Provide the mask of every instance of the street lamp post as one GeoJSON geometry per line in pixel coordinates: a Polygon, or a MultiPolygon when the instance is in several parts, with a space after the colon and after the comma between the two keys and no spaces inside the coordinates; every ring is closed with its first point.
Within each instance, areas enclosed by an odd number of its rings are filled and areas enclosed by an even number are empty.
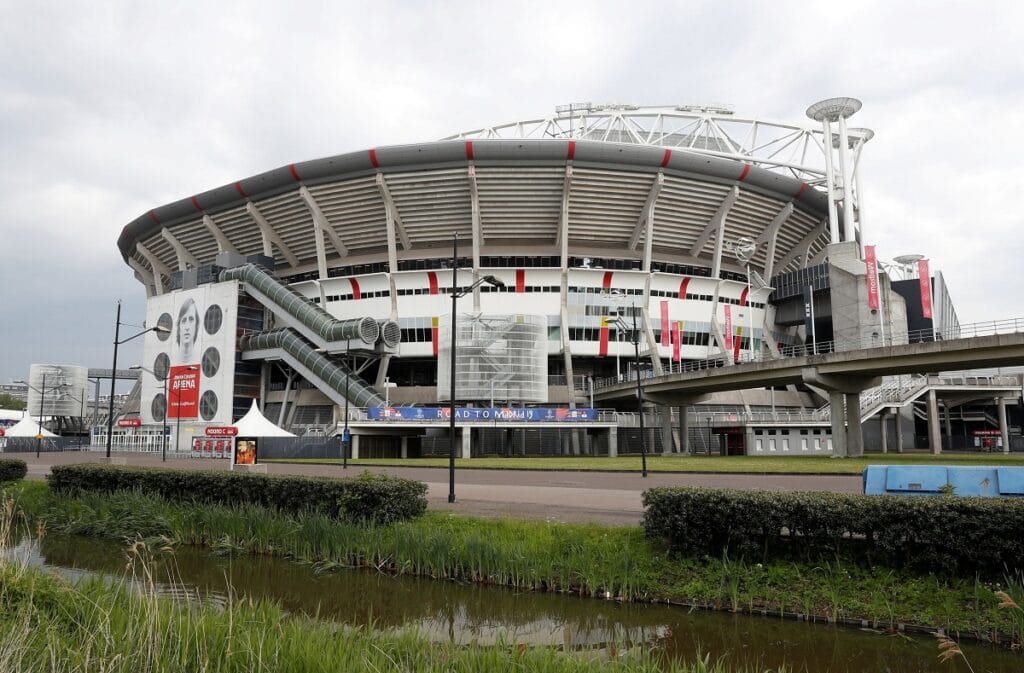
{"type": "Polygon", "coordinates": [[[343,469],[347,469],[347,465],[351,442],[351,436],[349,428],[349,388],[351,365],[349,357],[348,348],[346,348],[345,367],[346,367],[345,382],[345,396],[344,425],[342,437],[343,469]]]}
{"type": "MultiPolygon", "coordinates": [[[[170,373],[168,370],[164,377],[164,394],[165,406],[162,421],[162,462],[166,462],[167,437],[168,433],[167,419],[170,406],[170,402],[168,392],[168,385],[170,373]]],[[[154,371],[139,365],[128,367],[132,370],[141,370],[157,376],[154,371]]]]}
{"type": "Polygon", "coordinates": [[[449,414],[449,488],[448,503],[456,503],[455,486],[455,465],[456,373],[457,299],[467,294],[477,287],[484,283],[500,288],[504,287],[504,283],[491,275],[484,276],[465,288],[459,288],[457,276],[458,266],[458,237],[456,233],[453,238],[452,279],[451,294],[452,298],[451,317],[450,387],[449,414]]]}
{"type": "MultiPolygon", "coordinates": [[[[647,478],[646,447],[646,441],[643,411],[644,400],[641,379],[639,351],[639,335],[637,323],[635,303],[631,304],[632,322],[632,328],[631,337],[634,348],[634,360],[637,378],[638,415],[640,434],[640,442],[642,465],[642,477],[647,478]]],[[[627,328],[620,315],[615,322],[618,328],[621,329],[627,328]]]]}
{"type": "Polygon", "coordinates": [[[106,458],[109,463],[111,454],[113,423],[113,411],[116,379],[118,346],[151,331],[170,334],[170,329],[158,325],[144,330],[123,340],[119,338],[121,307],[121,301],[118,299],[115,326],[115,335],[113,343],[113,356],[107,426],[106,449],[106,458]]]}

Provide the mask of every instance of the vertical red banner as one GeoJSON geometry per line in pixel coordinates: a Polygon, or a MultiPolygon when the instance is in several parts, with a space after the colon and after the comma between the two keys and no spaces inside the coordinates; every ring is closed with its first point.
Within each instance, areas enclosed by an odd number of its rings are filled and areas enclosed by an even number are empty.
{"type": "Polygon", "coordinates": [[[731,307],[729,304],[724,304],[724,334],[725,342],[724,346],[726,351],[732,351],[733,347],[733,337],[731,307]]]}
{"type": "Polygon", "coordinates": [[[867,289],[868,308],[874,310],[878,310],[880,305],[879,296],[879,279],[875,246],[865,246],[866,277],[867,289]]]}
{"type": "Polygon", "coordinates": [[[918,260],[918,267],[919,281],[921,297],[922,313],[923,318],[931,319],[933,317],[932,308],[932,297],[930,277],[929,263],[927,259],[918,260]]]}
{"type": "Polygon", "coordinates": [[[438,317],[435,316],[431,318],[432,325],[431,330],[432,352],[434,357],[438,356],[439,329],[438,324],[438,317]]]}
{"type": "Polygon", "coordinates": [[[668,301],[663,299],[660,303],[661,331],[661,345],[666,347],[670,345],[670,335],[669,312],[668,301]]]}
{"type": "Polygon", "coordinates": [[[742,327],[738,325],[736,336],[733,341],[733,351],[734,359],[737,360],[739,359],[742,341],[742,327]]]}
{"type": "Polygon", "coordinates": [[[674,324],[673,336],[674,334],[672,350],[673,349],[672,359],[676,362],[679,362],[681,358],[680,352],[681,344],[683,321],[676,321],[674,324]]]}
{"type": "Polygon", "coordinates": [[[516,293],[525,293],[525,270],[521,269],[517,269],[515,273],[516,293]]]}
{"type": "Polygon", "coordinates": [[[168,394],[169,398],[168,413],[168,418],[194,418],[198,416],[199,385],[200,369],[194,365],[170,367],[170,377],[168,394]]]}
{"type": "Polygon", "coordinates": [[[608,352],[609,330],[607,316],[601,316],[601,322],[599,340],[599,356],[603,357],[607,356],[608,352]]]}

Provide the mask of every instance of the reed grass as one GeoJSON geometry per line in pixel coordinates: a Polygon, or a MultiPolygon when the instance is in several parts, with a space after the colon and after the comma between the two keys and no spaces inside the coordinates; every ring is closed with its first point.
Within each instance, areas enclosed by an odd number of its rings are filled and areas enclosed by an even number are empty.
{"type": "Polygon", "coordinates": [[[631,601],[669,601],[703,608],[799,615],[824,620],[865,620],[874,628],[895,630],[901,624],[921,625],[995,640],[1021,639],[1021,628],[1007,611],[998,609],[1000,586],[976,580],[860,566],[836,561],[815,566],[792,562],[756,563],[740,558],[675,558],[648,543],[640,528],[621,528],[528,521],[483,519],[431,512],[415,520],[382,527],[362,527],[343,523],[315,513],[291,515],[251,505],[232,507],[175,503],[133,493],[60,497],[49,493],[45,484],[23,482],[12,491],[31,522],[44,522],[46,528],[63,533],[127,540],[163,536],[177,544],[199,545],[224,554],[274,555],[309,564],[319,573],[354,567],[434,578],[631,601]]]}

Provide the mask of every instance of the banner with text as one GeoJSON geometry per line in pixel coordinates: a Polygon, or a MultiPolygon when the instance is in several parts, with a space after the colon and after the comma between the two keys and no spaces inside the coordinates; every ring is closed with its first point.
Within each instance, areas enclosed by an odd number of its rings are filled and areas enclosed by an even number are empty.
{"type": "Polygon", "coordinates": [[[875,247],[876,246],[865,246],[865,259],[867,270],[866,278],[868,295],[868,308],[874,310],[879,310],[879,280],[875,247]]]}
{"type": "Polygon", "coordinates": [[[918,260],[918,270],[922,310],[922,317],[928,319],[932,319],[932,298],[930,278],[929,263],[927,259],[918,260]]]}
{"type": "MultiPolygon", "coordinates": [[[[597,420],[597,410],[592,408],[535,408],[486,407],[482,408],[456,408],[456,420],[465,421],[529,422],[592,422],[597,420]]],[[[450,419],[450,409],[446,407],[372,407],[367,410],[369,420],[421,421],[425,422],[450,419]]]]}

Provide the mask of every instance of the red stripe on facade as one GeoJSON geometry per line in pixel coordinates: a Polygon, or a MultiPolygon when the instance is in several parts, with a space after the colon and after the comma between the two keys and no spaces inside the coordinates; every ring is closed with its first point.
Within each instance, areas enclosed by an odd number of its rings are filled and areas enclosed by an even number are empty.
{"type": "Polygon", "coordinates": [[[573,139],[568,142],[567,157],[567,161],[573,161],[576,147],[576,143],[573,139]]]}
{"type": "Polygon", "coordinates": [[[351,276],[349,279],[352,290],[353,298],[355,300],[361,299],[361,294],[359,285],[357,279],[351,276]]]}
{"type": "Polygon", "coordinates": [[[802,183],[800,188],[796,193],[793,198],[796,199],[796,198],[800,198],[801,196],[807,188],[808,186],[806,182],[802,183]]]}
{"type": "Polygon", "coordinates": [[[661,168],[667,167],[670,161],[672,153],[671,149],[666,149],[664,155],[663,161],[661,163],[661,168]]]}
{"type": "Polygon", "coordinates": [[[678,298],[684,300],[686,299],[687,289],[691,279],[689,277],[683,278],[680,284],[678,298]]]}
{"type": "Polygon", "coordinates": [[[191,202],[198,212],[203,210],[196,196],[192,196],[194,197],[191,197],[191,202]]]}
{"type": "Polygon", "coordinates": [[[294,163],[289,165],[289,171],[291,175],[295,181],[302,181],[297,171],[294,163]]]}
{"type": "Polygon", "coordinates": [[[436,272],[430,271],[428,272],[429,294],[432,295],[438,295],[438,282],[436,272]]]}
{"type": "Polygon", "coordinates": [[[473,144],[472,141],[466,141],[465,146],[466,154],[466,158],[469,162],[474,160],[473,144]]]}
{"type": "Polygon", "coordinates": [[[516,293],[525,293],[525,270],[521,269],[516,269],[516,293]]]}
{"type": "Polygon", "coordinates": [[[248,198],[248,196],[242,187],[240,182],[236,182],[234,185],[237,193],[244,198],[248,198]]]}
{"type": "Polygon", "coordinates": [[[602,288],[606,290],[610,290],[613,276],[613,271],[606,271],[603,276],[602,284],[602,288]]]}
{"type": "Polygon", "coordinates": [[[153,210],[148,211],[148,215],[153,222],[159,225],[160,221],[153,210]]]}
{"type": "Polygon", "coordinates": [[[379,168],[379,165],[376,154],[375,149],[369,149],[368,152],[369,159],[373,168],[379,168]]]}
{"type": "Polygon", "coordinates": [[[750,288],[744,287],[741,294],[739,301],[741,306],[748,306],[747,301],[749,289],[750,288]]]}
{"type": "Polygon", "coordinates": [[[743,169],[738,179],[741,182],[745,180],[749,173],[751,169],[751,164],[744,164],[743,169]]]}

